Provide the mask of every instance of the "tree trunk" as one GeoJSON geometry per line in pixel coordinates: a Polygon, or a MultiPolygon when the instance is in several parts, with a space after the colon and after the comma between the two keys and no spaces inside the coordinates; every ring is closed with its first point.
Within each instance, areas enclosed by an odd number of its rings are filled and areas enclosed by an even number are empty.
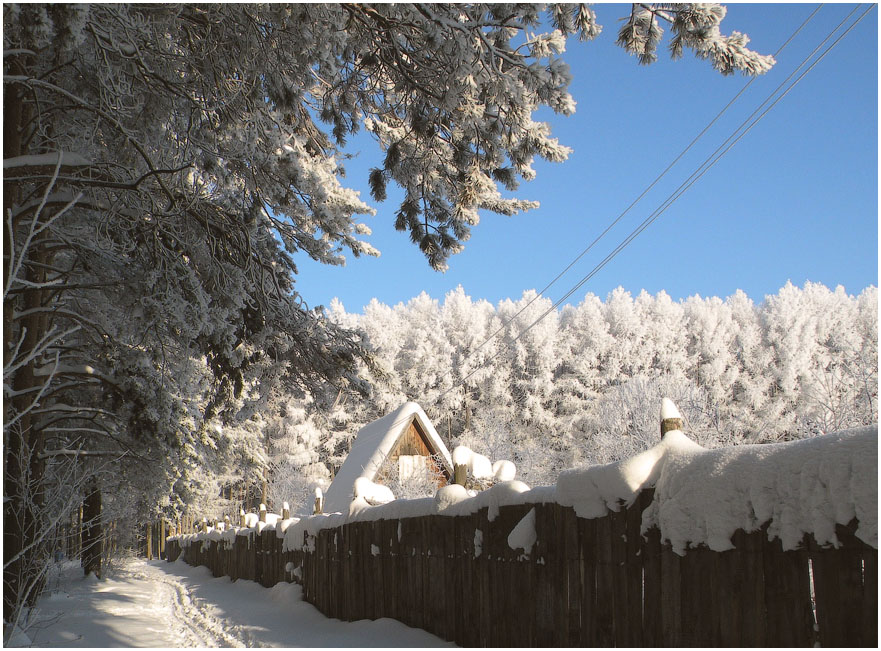
{"type": "Polygon", "coordinates": [[[101,493],[97,481],[93,480],[84,500],[83,505],[83,544],[81,556],[81,562],[85,575],[93,573],[100,578],[103,549],[102,513],[101,493]]]}
{"type": "MultiPolygon", "coordinates": [[[[45,566],[48,561],[47,537],[44,528],[46,514],[42,512],[44,483],[43,474],[45,463],[41,457],[43,438],[38,420],[29,412],[35,395],[34,388],[43,383],[35,375],[36,359],[30,359],[14,373],[10,383],[15,395],[4,404],[4,621],[13,622],[21,608],[35,603],[42,586],[45,566]],[[7,426],[18,414],[20,419],[11,426],[7,426]]],[[[21,200],[21,188],[17,182],[8,182],[4,180],[4,227],[3,250],[4,254],[3,277],[5,288],[13,280],[8,277],[11,258],[23,254],[36,265],[22,267],[19,273],[23,273],[30,286],[22,295],[17,307],[12,297],[4,295],[3,321],[4,341],[4,367],[12,363],[11,352],[19,344],[19,357],[34,351],[48,328],[46,316],[34,313],[17,321],[13,319],[14,307],[23,312],[41,307],[46,294],[39,286],[46,281],[42,265],[48,261],[37,236],[27,251],[15,250],[12,230],[16,227],[5,217],[15,204],[21,200]]],[[[3,157],[7,159],[23,155],[22,125],[29,121],[30,111],[19,88],[9,88],[4,94],[3,157]]],[[[14,55],[4,62],[10,74],[24,74],[21,55],[14,55]]]]}

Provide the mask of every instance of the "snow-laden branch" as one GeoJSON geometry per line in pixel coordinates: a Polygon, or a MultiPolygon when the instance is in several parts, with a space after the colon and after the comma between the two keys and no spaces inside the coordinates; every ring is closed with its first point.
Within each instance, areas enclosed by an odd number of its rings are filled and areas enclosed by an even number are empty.
{"type": "Polygon", "coordinates": [[[55,184],[61,164],[61,156],[59,152],[52,180],[47,184],[41,200],[37,206],[33,217],[30,222],[27,234],[23,242],[16,244],[13,225],[13,216],[11,210],[7,213],[7,231],[6,236],[9,240],[9,249],[14,252],[18,249],[18,257],[10,255],[6,284],[4,288],[4,302],[8,299],[11,289],[15,283],[34,285],[21,276],[21,270],[30,252],[30,248],[36,237],[48,229],[82,198],[82,193],[77,194],[58,211],[41,223],[40,218],[43,210],[51,195],[51,190],[55,184]]]}
{"type": "Polygon", "coordinates": [[[169,207],[175,203],[174,197],[162,179],[160,171],[153,163],[144,145],[137,141],[119,120],[109,113],[65,89],[47,81],[26,76],[4,75],[4,82],[11,83],[17,83],[43,89],[62,96],[74,102],[85,110],[91,112],[100,117],[119,130],[119,131],[138,153],[156,179],[169,201],[169,207]]]}
{"type": "Polygon", "coordinates": [[[109,457],[122,458],[127,453],[116,450],[93,450],[71,449],[57,449],[45,451],[39,454],[37,458],[46,459],[53,457],[109,457]]]}

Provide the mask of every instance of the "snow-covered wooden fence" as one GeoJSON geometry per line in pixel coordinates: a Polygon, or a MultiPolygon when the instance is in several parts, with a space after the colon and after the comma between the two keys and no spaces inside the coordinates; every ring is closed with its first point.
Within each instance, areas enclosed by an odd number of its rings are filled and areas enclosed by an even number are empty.
{"type": "Polygon", "coordinates": [[[304,550],[283,551],[283,541],[273,529],[236,536],[233,543],[207,540],[181,548],[180,540],[169,539],[167,557],[174,561],[182,552],[187,563],[208,566],[215,575],[255,580],[265,586],[292,580],[302,584],[305,598],[326,615],[348,621],[390,617],[466,646],[807,646],[877,646],[877,551],[854,536],[856,522],[836,528],[840,548],[822,548],[807,534],[799,550],[783,551],[780,539],[768,540],[766,528],[747,534],[739,529],[732,538],[735,549],[719,552],[701,546],[681,556],[661,540],[658,528],[641,535],[642,512],[651,503],[653,490],[643,490],[631,506],[592,520],[578,517],[572,508],[553,503],[519,504],[498,507],[490,520],[488,507],[465,516],[432,515],[383,520],[349,522],[308,535],[304,550]],[[527,517],[534,518],[534,543],[529,551],[511,546],[512,531],[527,517]]]}

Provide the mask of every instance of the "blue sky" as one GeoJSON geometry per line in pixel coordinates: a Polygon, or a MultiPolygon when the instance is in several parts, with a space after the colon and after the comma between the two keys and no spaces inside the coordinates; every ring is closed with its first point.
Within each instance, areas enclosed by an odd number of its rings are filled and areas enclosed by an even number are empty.
{"type": "MultiPolygon", "coordinates": [[[[589,292],[603,298],[618,285],[633,293],[666,291],[675,301],[693,295],[726,297],[741,288],[757,303],[790,280],[799,287],[807,281],[843,286],[851,295],[878,283],[878,11],[876,6],[815,68],[680,199],[568,300],[575,305],[589,292]]],[[[690,55],[674,63],[662,50],[657,64],[642,66],[614,43],[620,19],[629,13],[629,5],[595,5],[604,32],[594,42],[571,40],[565,56],[572,69],[576,114],[566,118],[543,112],[539,117],[550,122],[555,136],[575,151],[564,164],[536,162],[537,180],[522,183],[517,196],[541,202],[541,208],[511,217],[483,213],[462,253],[451,257],[446,273],[433,272],[406,234],[393,230],[397,193],[390,187],[388,200],[378,205],[368,197],[367,170],[378,163],[378,148],[364,137],[353,140],[348,150],[358,155],[347,164],[346,182],[377,208],[377,216],[365,218],[374,233],[368,240],[382,252],[381,258],[349,258],[346,267],[329,267],[298,257],[297,289],[309,306],[327,305],[337,296],[349,312],[360,312],[373,297],[391,306],[425,292],[438,300],[460,284],[473,299],[500,300],[520,297],[525,289],[543,289],[621,213],[691,141],[749,80],[741,75],[724,77],[690,55]]],[[[639,225],[705,160],[854,8],[854,4],[826,4],[780,55],[773,71],[759,78],[682,160],[598,244],[544,294],[556,302],[639,225]]],[[[750,36],[752,49],[772,55],[818,5],[798,4],[729,4],[722,32],[740,31],[750,36]]],[[[866,8],[862,4],[848,24],[866,8]]]]}

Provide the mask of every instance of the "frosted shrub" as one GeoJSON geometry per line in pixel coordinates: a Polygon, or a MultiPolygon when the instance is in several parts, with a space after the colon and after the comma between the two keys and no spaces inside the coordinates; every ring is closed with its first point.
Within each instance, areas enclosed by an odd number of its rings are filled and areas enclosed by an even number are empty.
{"type": "Polygon", "coordinates": [[[382,476],[382,483],[390,489],[397,499],[415,499],[434,496],[440,486],[446,483],[445,476],[437,469],[443,467],[443,462],[436,454],[429,457],[418,457],[418,459],[430,459],[432,463],[426,462],[420,462],[416,463],[387,461],[383,467],[382,476]]]}
{"type": "Polygon", "coordinates": [[[292,514],[306,515],[311,514],[314,508],[315,492],[317,488],[324,490],[329,484],[329,474],[326,467],[319,463],[304,465],[297,464],[287,459],[282,459],[272,464],[269,473],[270,479],[268,483],[267,494],[269,502],[276,510],[280,510],[281,505],[285,502],[289,503],[292,514]]]}

